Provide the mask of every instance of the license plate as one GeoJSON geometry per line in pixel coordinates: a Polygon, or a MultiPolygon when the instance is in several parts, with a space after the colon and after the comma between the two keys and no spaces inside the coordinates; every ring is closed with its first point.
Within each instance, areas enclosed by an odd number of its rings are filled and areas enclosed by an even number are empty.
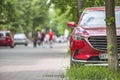
{"type": "Polygon", "coordinates": [[[108,54],[100,54],[99,57],[101,59],[108,59],[108,54]]]}
{"type": "MultiPolygon", "coordinates": [[[[108,54],[100,54],[99,57],[101,59],[108,59],[108,54]]],[[[120,59],[120,54],[118,54],[118,59],[120,59]]]]}

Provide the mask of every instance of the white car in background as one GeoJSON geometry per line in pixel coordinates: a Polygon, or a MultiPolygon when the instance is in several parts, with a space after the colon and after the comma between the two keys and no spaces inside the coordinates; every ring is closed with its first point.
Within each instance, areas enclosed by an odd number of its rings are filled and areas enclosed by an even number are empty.
{"type": "Polygon", "coordinates": [[[25,34],[21,33],[19,34],[14,34],[14,45],[23,45],[27,46],[28,44],[28,40],[25,34]]]}
{"type": "Polygon", "coordinates": [[[66,40],[64,40],[64,36],[60,35],[62,36],[57,37],[56,40],[57,43],[62,43],[66,40]]]}

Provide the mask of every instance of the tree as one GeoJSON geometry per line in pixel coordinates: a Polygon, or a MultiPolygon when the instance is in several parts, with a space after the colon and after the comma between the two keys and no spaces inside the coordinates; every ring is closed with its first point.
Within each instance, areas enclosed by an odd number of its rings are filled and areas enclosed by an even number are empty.
{"type": "Polygon", "coordinates": [[[78,6],[78,19],[80,17],[81,13],[81,11],[80,11],[83,7],[83,0],[77,0],[78,6]]]}
{"type": "Polygon", "coordinates": [[[115,9],[114,11],[115,7],[115,0],[105,0],[106,6],[105,4],[106,10],[106,24],[107,28],[106,26],[107,32],[107,46],[108,50],[107,48],[108,58],[108,65],[109,69],[116,72],[118,69],[118,63],[117,48],[117,40],[116,33],[115,18],[115,9]]]}
{"type": "Polygon", "coordinates": [[[32,30],[32,26],[34,23],[35,27],[35,28],[39,28],[37,27],[43,28],[47,25],[45,24],[49,24],[48,21],[49,23],[48,10],[49,8],[47,2],[49,0],[1,0],[0,3],[0,29],[2,29],[5,27],[5,29],[11,30],[13,32],[23,32],[27,34],[28,33],[32,30]],[[1,27],[2,24],[2,28],[1,27]]]}

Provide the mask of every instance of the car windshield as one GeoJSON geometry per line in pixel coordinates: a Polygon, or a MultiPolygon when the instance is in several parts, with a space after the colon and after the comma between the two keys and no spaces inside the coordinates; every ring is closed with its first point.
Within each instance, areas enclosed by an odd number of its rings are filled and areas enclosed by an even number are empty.
{"type": "Polygon", "coordinates": [[[23,34],[16,34],[15,33],[14,38],[25,38],[27,37],[23,34]]]}
{"type": "Polygon", "coordinates": [[[0,37],[3,37],[4,36],[3,33],[0,33],[0,37]]]}
{"type": "Polygon", "coordinates": [[[10,34],[8,33],[6,33],[6,36],[10,36],[10,34]]]}
{"type": "MultiPolygon", "coordinates": [[[[106,25],[105,20],[105,11],[89,11],[85,12],[82,19],[80,24],[84,26],[85,27],[89,26],[93,26],[94,28],[94,25],[105,26],[106,25]]],[[[116,25],[119,25],[120,25],[120,11],[118,10],[116,10],[115,13],[116,21],[116,25]]],[[[119,26],[117,26],[117,27],[118,27],[119,26]]]]}

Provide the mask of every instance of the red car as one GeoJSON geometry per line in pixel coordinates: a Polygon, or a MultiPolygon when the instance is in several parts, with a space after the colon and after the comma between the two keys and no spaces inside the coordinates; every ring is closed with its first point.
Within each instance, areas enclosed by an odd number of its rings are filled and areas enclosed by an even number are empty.
{"type": "MultiPolygon", "coordinates": [[[[74,27],[74,28],[70,36],[70,47],[71,59],[71,63],[75,62],[86,63],[106,63],[107,61],[108,55],[106,54],[107,52],[107,48],[106,31],[105,14],[105,8],[103,7],[92,7],[85,9],[82,14],[76,27],[74,27]]],[[[117,32],[118,49],[120,52],[120,7],[116,7],[115,11],[116,21],[116,28],[117,28],[116,32],[117,32]]],[[[67,26],[72,27],[76,25],[73,23],[75,22],[68,22],[67,26]]]]}
{"type": "Polygon", "coordinates": [[[10,46],[12,49],[14,47],[14,43],[13,38],[10,32],[11,31],[0,31],[0,46],[10,46]]]}

